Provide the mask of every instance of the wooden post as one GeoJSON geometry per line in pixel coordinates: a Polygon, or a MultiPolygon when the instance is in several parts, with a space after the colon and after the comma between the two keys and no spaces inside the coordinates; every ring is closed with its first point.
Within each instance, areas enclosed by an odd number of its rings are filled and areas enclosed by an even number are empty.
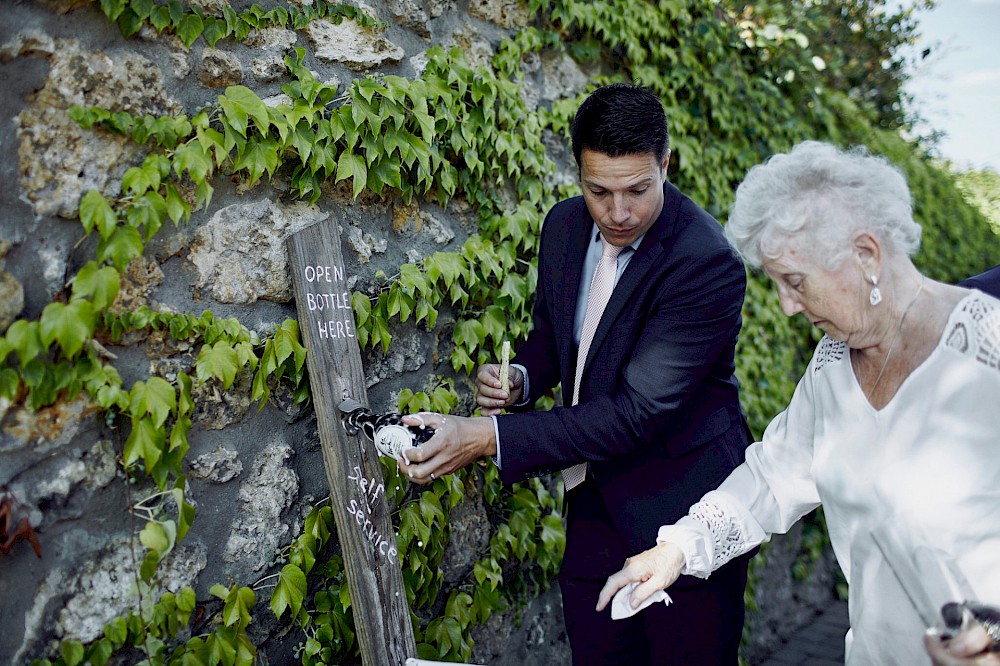
{"type": "Polygon", "coordinates": [[[363,664],[367,666],[399,666],[416,654],[415,640],[377,453],[363,434],[348,436],[342,424],[337,406],[348,397],[367,405],[365,381],[342,255],[340,235],[336,221],[324,221],[297,233],[287,240],[298,319],[306,353],[312,398],[316,412],[324,462],[331,493],[331,504],[344,559],[363,664]]]}

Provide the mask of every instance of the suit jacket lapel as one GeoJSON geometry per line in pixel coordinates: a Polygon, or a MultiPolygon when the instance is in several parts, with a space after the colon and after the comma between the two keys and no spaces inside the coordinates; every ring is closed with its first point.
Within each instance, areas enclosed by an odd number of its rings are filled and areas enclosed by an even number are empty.
{"type": "Polygon", "coordinates": [[[651,227],[619,280],[603,313],[589,351],[585,366],[589,366],[599,350],[612,325],[643,281],[646,274],[662,258],[664,251],[664,241],[671,233],[680,203],[679,191],[669,182],[664,185],[664,206],[655,224],[651,227]]]}
{"type": "Polygon", "coordinates": [[[576,220],[572,220],[573,228],[569,230],[565,245],[565,253],[559,275],[560,280],[553,295],[555,302],[553,309],[558,328],[555,332],[556,338],[567,342],[561,346],[560,363],[563,386],[571,386],[575,362],[576,346],[574,342],[574,325],[582,271],[593,222],[584,204],[581,201],[582,213],[576,220]]]}

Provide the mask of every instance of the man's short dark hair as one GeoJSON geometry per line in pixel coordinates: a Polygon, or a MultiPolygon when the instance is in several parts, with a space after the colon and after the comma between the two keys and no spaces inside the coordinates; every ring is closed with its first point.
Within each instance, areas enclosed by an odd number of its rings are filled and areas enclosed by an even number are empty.
{"type": "Polygon", "coordinates": [[[650,153],[655,155],[658,162],[662,160],[668,148],[669,137],[667,123],[662,103],[659,97],[648,88],[624,83],[615,83],[595,90],[581,105],[577,112],[571,127],[572,140],[574,155],[579,166],[583,150],[587,149],[613,157],[650,153]]]}

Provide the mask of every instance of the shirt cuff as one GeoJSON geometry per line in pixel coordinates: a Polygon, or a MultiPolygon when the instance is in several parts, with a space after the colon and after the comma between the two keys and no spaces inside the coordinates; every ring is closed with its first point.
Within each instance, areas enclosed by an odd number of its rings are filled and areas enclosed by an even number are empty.
{"type": "Polygon", "coordinates": [[[659,527],[657,538],[657,544],[669,542],[679,547],[684,555],[685,564],[680,573],[701,578],[708,578],[712,570],[712,565],[714,557],[714,537],[708,529],[700,522],[689,517],[684,517],[674,524],[659,527]]]}
{"type": "Polygon", "coordinates": [[[499,430],[497,418],[496,416],[491,416],[493,424],[496,446],[496,455],[491,458],[498,469],[502,469],[501,462],[501,454],[499,430]]]}
{"type": "MultiPolygon", "coordinates": [[[[522,398],[520,402],[511,406],[516,407],[523,407],[528,404],[529,388],[529,383],[528,374],[525,366],[518,364],[513,364],[512,362],[511,366],[520,370],[522,374],[523,378],[522,398]]],[[[499,443],[499,435],[497,438],[499,443]]],[[[499,445],[498,450],[499,452],[499,445]]]]}

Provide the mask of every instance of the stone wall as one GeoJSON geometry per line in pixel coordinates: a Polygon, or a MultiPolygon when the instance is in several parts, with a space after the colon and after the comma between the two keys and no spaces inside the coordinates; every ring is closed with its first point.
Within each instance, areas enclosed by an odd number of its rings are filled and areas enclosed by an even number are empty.
{"type": "MultiPolygon", "coordinates": [[[[379,34],[351,22],[317,21],[301,32],[279,29],[256,31],[241,43],[223,39],[211,49],[200,39],[188,50],[176,39],[145,30],[128,40],[87,0],[39,0],[4,4],[0,34],[0,76],[5,88],[0,104],[0,144],[8,158],[0,162],[0,332],[18,318],[37,319],[45,306],[66,292],[67,281],[94,252],[75,218],[81,195],[90,188],[117,194],[125,168],[142,161],[142,148],[114,134],[81,129],[65,112],[75,103],[137,114],[189,113],[214,102],[225,86],[242,83],[266,100],[278,98],[286,75],[282,59],[294,46],[307,49],[306,63],[321,81],[345,83],[370,71],[414,77],[430,45],[459,45],[473,63],[490,57],[501,39],[529,20],[525,3],[511,0],[371,0],[369,11],[390,25],[379,34]]],[[[41,541],[41,560],[24,541],[0,557],[0,663],[19,664],[51,653],[59,639],[95,640],[106,621],[136,607],[135,571],[144,551],[134,536],[142,523],[125,509],[153,491],[127,482],[115,461],[122,446],[120,429],[97,418],[94,406],[82,398],[34,412],[0,399],[0,490],[14,502],[14,518],[27,517],[41,541]]],[[[235,318],[263,336],[295,312],[283,242],[289,235],[320,220],[336,219],[341,228],[351,289],[370,290],[379,271],[388,273],[441,249],[455,250],[475,228],[475,215],[458,200],[447,207],[364,199],[355,202],[333,187],[313,206],[288,196],[287,176],[279,172],[271,182],[246,191],[224,178],[216,179],[212,206],[195,214],[190,223],[161,230],[146,253],[126,270],[115,309],[150,307],[235,318]]],[[[191,584],[203,600],[214,583],[251,585],[275,570],[275,554],[300,532],[307,510],[328,494],[314,415],[278,393],[260,410],[250,403],[250,376],[239,376],[230,389],[205,390],[198,397],[187,472],[198,515],[191,533],[161,566],[162,588],[172,591],[191,584]]],[[[475,661],[493,664],[553,664],[569,662],[558,594],[550,590],[521,609],[498,615],[476,631],[475,661]]],[[[389,355],[364,354],[370,402],[375,410],[390,410],[403,387],[419,390],[448,364],[433,335],[411,327],[395,331],[389,355]]],[[[136,381],[190,369],[197,351],[154,332],[108,348],[127,387],[136,381]]],[[[567,57],[533,56],[525,61],[524,97],[534,106],[577,94],[591,78],[567,57]]],[[[266,662],[288,664],[299,635],[276,623],[261,594],[250,633],[266,662]]],[[[460,556],[483,538],[484,507],[467,502],[455,509],[447,567],[471,567],[460,556]]],[[[553,157],[561,166],[560,181],[576,179],[564,146],[553,138],[553,157]]],[[[245,8],[238,0],[214,0],[201,6],[245,8]]]]}

